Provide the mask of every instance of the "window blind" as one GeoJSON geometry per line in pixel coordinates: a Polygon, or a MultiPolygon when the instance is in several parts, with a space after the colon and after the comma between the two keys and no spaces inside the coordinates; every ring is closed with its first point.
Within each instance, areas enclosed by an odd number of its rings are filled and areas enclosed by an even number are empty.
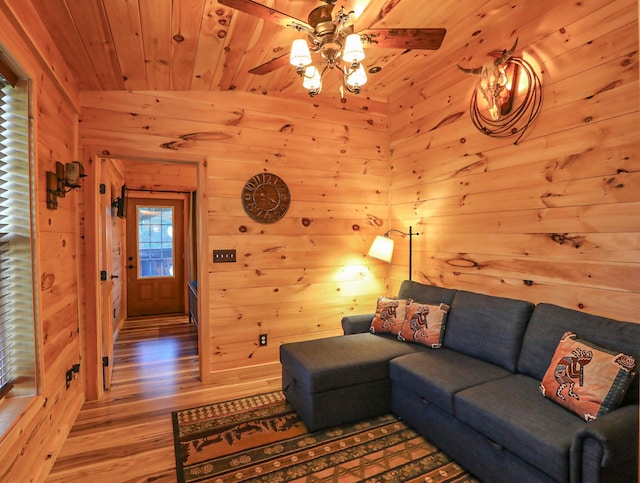
{"type": "Polygon", "coordinates": [[[35,380],[35,319],[31,233],[33,215],[30,196],[32,191],[30,129],[28,91],[28,84],[18,81],[14,87],[0,80],[0,396],[5,395],[15,383],[23,379],[35,380]]]}

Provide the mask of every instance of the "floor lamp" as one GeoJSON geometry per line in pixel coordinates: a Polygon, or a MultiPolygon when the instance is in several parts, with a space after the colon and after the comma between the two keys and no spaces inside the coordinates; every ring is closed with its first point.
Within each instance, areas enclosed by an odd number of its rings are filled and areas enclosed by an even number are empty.
{"type": "Polygon", "coordinates": [[[389,236],[390,233],[395,232],[400,233],[401,235],[409,237],[409,280],[412,280],[412,237],[420,234],[418,233],[413,233],[411,225],[409,227],[409,232],[407,233],[394,229],[389,230],[382,236],[376,236],[369,250],[368,255],[375,258],[385,261],[388,263],[391,261],[394,247],[394,241],[389,236]]]}

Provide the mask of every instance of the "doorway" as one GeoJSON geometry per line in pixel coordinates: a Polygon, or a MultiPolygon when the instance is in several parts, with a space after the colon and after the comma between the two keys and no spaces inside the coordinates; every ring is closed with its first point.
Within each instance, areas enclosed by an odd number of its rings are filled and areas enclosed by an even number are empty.
{"type": "Polygon", "coordinates": [[[178,270],[184,275],[188,271],[188,277],[182,279],[182,309],[177,312],[186,314],[187,285],[186,280],[193,281],[197,291],[196,303],[192,309],[202,323],[197,325],[199,374],[202,382],[209,382],[211,361],[209,345],[208,306],[208,285],[206,257],[202,256],[207,246],[207,163],[203,161],[178,161],[132,158],[106,158],[92,152],[89,157],[97,162],[87,164],[88,179],[93,181],[84,192],[86,232],[96,234],[86,237],[86,259],[84,265],[84,289],[86,293],[86,313],[81,322],[81,330],[84,334],[83,357],[87,370],[83,371],[85,382],[85,397],[87,401],[102,399],[107,388],[104,384],[109,375],[104,373],[103,369],[112,370],[111,358],[104,355],[103,341],[113,342],[117,336],[116,323],[109,327],[109,320],[116,309],[117,320],[124,322],[128,312],[126,284],[128,267],[126,249],[126,215],[113,224],[116,217],[107,205],[113,207],[114,196],[122,195],[118,189],[122,184],[119,180],[126,181],[126,198],[138,198],[173,199],[182,201],[184,242],[188,232],[192,238],[182,247],[174,248],[178,261],[188,260],[187,269],[178,270]],[[120,228],[121,242],[108,244],[107,240],[114,238],[114,230],[108,235],[106,214],[110,214],[112,227],[120,228]],[[108,252],[118,259],[108,267],[108,252]],[[108,300],[109,296],[108,289],[111,284],[112,304],[108,300]]]}
{"type": "Polygon", "coordinates": [[[127,317],[135,317],[168,314],[185,314],[185,248],[187,236],[185,222],[185,200],[181,198],[170,199],[129,197],[127,201],[126,245],[127,317]]]}

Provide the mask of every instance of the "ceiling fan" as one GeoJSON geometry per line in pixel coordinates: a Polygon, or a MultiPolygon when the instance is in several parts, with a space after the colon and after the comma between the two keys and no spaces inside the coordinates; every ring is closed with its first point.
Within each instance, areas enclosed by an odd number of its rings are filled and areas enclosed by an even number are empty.
{"type": "Polygon", "coordinates": [[[331,16],[337,0],[322,0],[324,4],[313,9],[310,13],[306,22],[252,0],[218,0],[219,3],[305,34],[308,38],[294,40],[291,51],[274,58],[250,70],[252,74],[263,75],[290,64],[296,67],[296,71],[303,79],[303,85],[311,96],[318,95],[322,86],[322,75],[329,70],[336,71],[341,78],[340,94],[344,101],[344,88],[353,93],[359,93],[362,86],[366,81],[366,73],[360,61],[365,57],[363,47],[433,50],[440,48],[447,30],[443,28],[418,28],[414,29],[394,28],[375,28],[354,32],[354,11],[346,12],[342,6],[335,16],[331,16]],[[314,66],[310,53],[319,53],[321,57],[319,66],[314,66]]]}

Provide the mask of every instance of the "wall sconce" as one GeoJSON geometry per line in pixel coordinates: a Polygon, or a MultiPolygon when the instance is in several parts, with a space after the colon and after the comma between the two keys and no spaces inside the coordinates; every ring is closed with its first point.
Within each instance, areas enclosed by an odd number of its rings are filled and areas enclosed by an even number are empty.
{"type": "Polygon", "coordinates": [[[112,208],[115,209],[116,216],[124,219],[126,216],[126,189],[127,191],[126,185],[123,184],[121,188],[121,193],[119,197],[112,201],[112,208]]]}
{"type": "Polygon", "coordinates": [[[65,185],[65,165],[60,162],[56,162],[57,189],[57,193],[56,194],[58,198],[63,198],[66,196],[65,185]]]}
{"type": "Polygon", "coordinates": [[[56,169],[55,173],[51,171],[46,171],[47,201],[47,208],[54,210],[58,207],[58,198],[64,198],[67,192],[81,187],[80,180],[86,176],[83,164],[79,162],[76,161],[65,164],[56,161],[56,169]]]}
{"type": "Polygon", "coordinates": [[[476,128],[488,136],[497,137],[507,137],[519,135],[513,144],[517,144],[539,113],[542,100],[542,91],[541,82],[532,65],[523,59],[514,57],[507,61],[504,69],[506,80],[502,95],[499,119],[495,121],[483,115],[477,104],[477,90],[472,98],[470,111],[472,120],[476,128]]]}
{"type": "Polygon", "coordinates": [[[86,176],[83,164],[79,162],[72,162],[66,164],[66,171],[65,182],[66,186],[72,189],[79,188],[81,187],[80,180],[86,176]]]}
{"type": "Polygon", "coordinates": [[[57,196],[58,183],[58,179],[55,172],[47,171],[46,174],[47,198],[47,208],[49,209],[56,210],[58,205],[57,196]]]}
{"type": "Polygon", "coordinates": [[[481,67],[470,69],[458,66],[459,69],[468,74],[479,75],[480,79],[471,99],[470,114],[474,126],[484,134],[494,137],[507,137],[519,134],[514,144],[518,143],[539,112],[542,100],[542,91],[541,82],[532,65],[523,59],[511,56],[517,45],[517,39],[509,51],[505,50],[497,59],[485,62],[481,67]],[[479,106],[478,96],[484,98],[484,105],[479,106]]]}
{"type": "Polygon", "coordinates": [[[410,225],[408,233],[393,229],[389,230],[382,236],[376,236],[369,250],[368,255],[369,256],[382,260],[388,263],[391,261],[394,247],[394,241],[388,237],[390,233],[395,232],[400,233],[401,235],[409,237],[409,280],[412,280],[412,237],[420,235],[417,233],[413,233],[410,225]]]}

